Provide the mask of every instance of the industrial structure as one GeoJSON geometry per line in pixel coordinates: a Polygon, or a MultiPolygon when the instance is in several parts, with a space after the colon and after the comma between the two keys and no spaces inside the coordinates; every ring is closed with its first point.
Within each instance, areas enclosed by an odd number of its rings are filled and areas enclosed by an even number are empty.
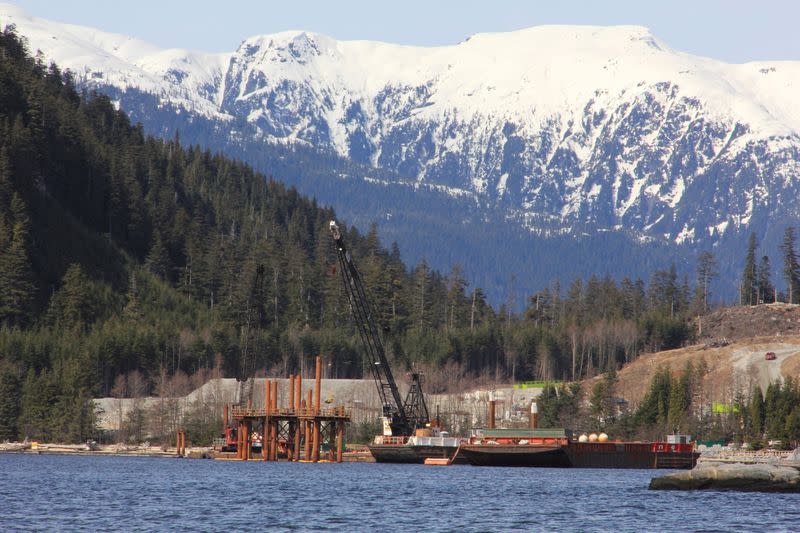
{"type": "Polygon", "coordinates": [[[346,246],[342,235],[335,221],[330,221],[329,225],[338,256],[343,284],[347,292],[353,317],[358,331],[369,359],[368,363],[376,383],[383,408],[384,436],[413,436],[417,429],[426,427],[430,422],[429,414],[421,388],[421,375],[416,372],[411,372],[411,386],[404,402],[401,396],[390,367],[374,316],[375,316],[358,271],[346,246]]]}
{"type": "Polygon", "coordinates": [[[320,402],[321,376],[321,357],[316,357],[314,390],[307,390],[306,398],[302,398],[302,375],[291,375],[289,379],[288,405],[280,406],[278,400],[279,385],[277,381],[265,381],[263,408],[253,408],[251,399],[245,406],[235,406],[231,409],[225,403],[223,416],[226,433],[226,449],[236,451],[236,460],[255,460],[254,451],[260,449],[260,458],[265,461],[276,461],[280,460],[317,462],[323,460],[341,462],[344,447],[345,425],[350,417],[343,406],[323,409],[320,402]],[[323,448],[328,452],[324,457],[322,452],[323,448]]]}

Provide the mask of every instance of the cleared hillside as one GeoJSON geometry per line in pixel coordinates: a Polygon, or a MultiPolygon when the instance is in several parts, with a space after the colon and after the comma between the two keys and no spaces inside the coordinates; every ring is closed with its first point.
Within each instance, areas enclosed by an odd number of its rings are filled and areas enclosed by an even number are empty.
{"type": "Polygon", "coordinates": [[[757,337],[777,337],[791,335],[800,335],[800,305],[780,303],[763,305],[727,307],[716,311],[704,317],[698,321],[698,337],[700,343],[729,342],[757,337]]]}
{"type": "Polygon", "coordinates": [[[800,305],[771,304],[751,307],[731,307],[714,312],[702,319],[702,332],[699,336],[697,344],[682,348],[644,355],[622,369],[618,375],[617,394],[635,405],[643,398],[657,369],[666,365],[674,372],[680,371],[690,362],[695,365],[703,364],[708,368],[702,382],[707,401],[729,402],[738,390],[749,391],[758,382],[764,390],[770,381],[789,376],[797,378],[800,374],[800,305]],[[770,351],[776,354],[776,360],[766,360],[765,354],[770,351]]]}

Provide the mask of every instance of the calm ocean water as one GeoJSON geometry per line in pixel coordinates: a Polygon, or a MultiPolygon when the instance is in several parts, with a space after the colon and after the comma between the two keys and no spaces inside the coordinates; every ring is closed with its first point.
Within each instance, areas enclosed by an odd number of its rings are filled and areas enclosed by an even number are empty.
{"type": "Polygon", "coordinates": [[[449,532],[488,531],[800,531],[800,495],[717,492],[647,492],[647,484],[656,471],[482,468],[466,466],[436,467],[418,465],[247,463],[200,460],[0,454],[0,531],[436,531],[449,532]]]}

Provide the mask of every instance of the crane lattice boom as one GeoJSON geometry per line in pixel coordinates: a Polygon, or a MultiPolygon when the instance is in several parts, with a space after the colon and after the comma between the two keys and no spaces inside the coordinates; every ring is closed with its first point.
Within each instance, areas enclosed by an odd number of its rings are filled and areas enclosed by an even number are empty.
{"type": "Polygon", "coordinates": [[[340,266],[341,276],[347,292],[354,320],[370,361],[370,368],[377,385],[383,408],[384,423],[384,434],[397,435],[411,435],[416,428],[424,426],[429,420],[427,408],[421,390],[419,373],[412,373],[412,386],[404,403],[391,371],[380,335],[374,319],[374,315],[360,276],[346,247],[340,231],[335,221],[330,221],[330,228],[335,244],[340,266]]]}

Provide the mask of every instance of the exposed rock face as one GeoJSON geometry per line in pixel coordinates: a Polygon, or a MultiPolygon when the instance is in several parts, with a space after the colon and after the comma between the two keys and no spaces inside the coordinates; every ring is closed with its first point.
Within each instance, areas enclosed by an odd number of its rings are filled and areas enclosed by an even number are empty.
{"type": "Polygon", "coordinates": [[[685,471],[654,478],[650,482],[649,489],[654,490],[726,490],[772,492],[800,492],[800,471],[793,467],[762,464],[728,464],[700,463],[693,470],[685,471]]]}

